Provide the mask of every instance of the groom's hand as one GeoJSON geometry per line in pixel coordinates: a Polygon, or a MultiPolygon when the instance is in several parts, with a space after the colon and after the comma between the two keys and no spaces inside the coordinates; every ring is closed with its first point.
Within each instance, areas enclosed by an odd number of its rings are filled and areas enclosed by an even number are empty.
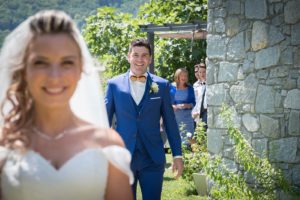
{"type": "Polygon", "coordinates": [[[176,179],[180,177],[182,175],[183,171],[183,162],[182,158],[174,158],[173,161],[172,169],[173,173],[177,172],[176,176],[175,177],[176,179]]]}

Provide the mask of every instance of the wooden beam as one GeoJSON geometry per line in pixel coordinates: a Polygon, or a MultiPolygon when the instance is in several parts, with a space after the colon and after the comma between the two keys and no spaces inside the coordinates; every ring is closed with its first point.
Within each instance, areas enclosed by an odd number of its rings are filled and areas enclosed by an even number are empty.
{"type": "MultiPolygon", "coordinates": [[[[172,33],[157,33],[156,35],[160,37],[161,38],[168,38],[185,39],[192,39],[193,37],[193,32],[176,32],[172,33]]],[[[194,33],[194,39],[206,39],[207,33],[206,31],[199,31],[194,33]]]]}
{"type": "Polygon", "coordinates": [[[183,24],[172,24],[156,25],[152,24],[144,25],[139,25],[139,26],[143,32],[161,32],[174,31],[178,31],[189,30],[194,31],[203,29],[206,30],[207,23],[198,21],[192,21],[194,22],[183,24]]]}

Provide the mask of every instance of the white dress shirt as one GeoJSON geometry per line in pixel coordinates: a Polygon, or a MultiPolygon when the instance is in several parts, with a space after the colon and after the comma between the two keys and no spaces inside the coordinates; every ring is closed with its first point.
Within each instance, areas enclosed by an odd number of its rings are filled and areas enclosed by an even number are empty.
{"type": "MultiPolygon", "coordinates": [[[[143,97],[145,90],[147,81],[143,83],[143,82],[138,81],[134,81],[130,80],[130,77],[129,79],[130,83],[130,89],[131,95],[134,100],[136,104],[136,105],[140,105],[139,104],[141,101],[143,97]]],[[[132,73],[132,71],[129,72],[129,77],[131,76],[132,75],[136,75],[132,73]]],[[[147,77],[148,74],[146,73],[142,74],[147,77]]]]}
{"type": "MultiPolygon", "coordinates": [[[[201,111],[201,106],[203,100],[203,108],[206,109],[207,109],[206,91],[206,86],[205,82],[202,82],[199,80],[193,85],[194,87],[196,102],[196,104],[192,111],[192,113],[196,113],[200,115],[201,111]],[[205,90],[204,99],[203,98],[203,94],[205,90]]],[[[199,119],[199,117],[198,117],[195,119],[196,123],[199,119]]]]}

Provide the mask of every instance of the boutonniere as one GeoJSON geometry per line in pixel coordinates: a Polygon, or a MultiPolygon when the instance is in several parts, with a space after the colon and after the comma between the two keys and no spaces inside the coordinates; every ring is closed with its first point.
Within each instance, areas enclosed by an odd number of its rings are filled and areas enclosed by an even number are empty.
{"type": "Polygon", "coordinates": [[[151,86],[150,87],[150,93],[157,93],[159,90],[158,84],[156,82],[152,82],[151,86]]]}

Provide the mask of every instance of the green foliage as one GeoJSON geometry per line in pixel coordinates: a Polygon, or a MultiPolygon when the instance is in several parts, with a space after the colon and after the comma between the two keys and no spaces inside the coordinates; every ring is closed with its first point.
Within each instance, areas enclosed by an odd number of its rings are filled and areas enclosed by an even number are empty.
{"type": "Polygon", "coordinates": [[[117,73],[125,72],[128,68],[127,56],[129,44],[137,35],[138,26],[138,22],[132,19],[132,14],[120,13],[117,9],[110,7],[104,7],[98,9],[96,15],[93,15],[87,18],[86,25],[83,30],[83,34],[92,54],[98,57],[98,59],[105,63],[105,65],[108,69],[107,73],[114,75],[117,73]]]}
{"type": "Polygon", "coordinates": [[[192,156],[184,155],[185,169],[183,177],[188,181],[191,182],[192,178],[191,177],[192,173],[199,172],[200,170],[208,176],[214,184],[210,190],[210,194],[213,199],[240,199],[259,200],[263,199],[268,200],[277,198],[276,191],[281,190],[288,193],[291,193],[291,188],[284,178],[280,170],[271,165],[267,158],[262,158],[256,155],[256,153],[240,131],[234,127],[230,110],[227,106],[223,106],[222,109],[221,116],[227,127],[230,139],[234,141],[234,161],[240,165],[241,170],[237,173],[227,168],[220,156],[211,156],[207,151],[207,147],[202,143],[206,141],[206,137],[200,129],[197,129],[195,133],[195,138],[201,136],[201,140],[196,139],[195,147],[199,146],[203,148],[194,148],[194,153],[192,156]],[[245,174],[252,176],[254,181],[253,185],[246,182],[245,174]]]}
{"type": "Polygon", "coordinates": [[[204,8],[207,4],[207,0],[188,1],[184,0],[150,0],[150,2],[145,4],[139,11],[138,15],[140,19],[145,19],[147,23],[166,24],[164,23],[187,23],[194,20],[205,20],[206,22],[207,16],[207,10],[204,8]]]}
{"type": "MultiPolygon", "coordinates": [[[[141,32],[138,25],[141,25],[150,23],[160,25],[167,23],[187,23],[193,20],[206,20],[207,10],[203,5],[208,1],[172,1],[152,0],[140,7],[137,17],[132,16],[113,10],[110,11],[101,9],[94,15],[88,18],[84,33],[86,39],[93,53],[106,65],[108,72],[108,76],[115,76],[128,70],[127,54],[129,43],[134,39],[140,37],[146,37],[146,33],[141,32]],[[104,14],[108,17],[103,16],[104,14]]],[[[204,40],[195,40],[193,43],[193,50],[191,53],[191,45],[192,41],[188,39],[161,39],[155,36],[155,73],[160,76],[164,77],[171,80],[176,69],[182,67],[186,67],[190,72],[190,81],[194,82],[193,66],[200,61],[200,59],[205,57],[206,43],[204,40]]]]}
{"type": "Polygon", "coordinates": [[[276,189],[279,188],[287,193],[290,189],[282,174],[281,170],[273,167],[267,158],[262,158],[257,155],[254,150],[248,142],[243,136],[243,135],[238,129],[234,127],[230,110],[228,106],[223,105],[222,107],[221,116],[227,127],[230,138],[234,141],[234,149],[235,161],[242,166],[244,171],[253,176],[255,183],[255,187],[251,187],[248,193],[252,195],[254,199],[276,199],[276,189]]]}
{"type": "Polygon", "coordinates": [[[189,182],[193,181],[192,173],[196,173],[201,171],[203,167],[201,162],[201,158],[203,153],[207,153],[207,138],[204,127],[204,123],[200,122],[199,124],[198,122],[193,138],[189,141],[191,142],[191,146],[192,152],[185,146],[182,147],[183,151],[184,168],[183,175],[182,177],[189,182]]]}
{"type": "MultiPolygon", "coordinates": [[[[178,68],[185,67],[189,72],[189,79],[191,83],[195,81],[193,66],[197,63],[199,63],[201,59],[206,57],[206,40],[194,40],[193,42],[189,39],[161,39],[157,37],[155,39],[155,73],[168,79],[169,80],[173,80],[174,73],[178,68]]],[[[152,0],[141,7],[137,17],[140,19],[144,19],[146,24],[154,24],[161,25],[171,23],[179,24],[182,23],[188,23],[194,21],[206,21],[207,17],[207,8],[206,10],[207,0],[190,1],[180,0],[169,0],[165,1],[159,0],[152,0]]]]}

